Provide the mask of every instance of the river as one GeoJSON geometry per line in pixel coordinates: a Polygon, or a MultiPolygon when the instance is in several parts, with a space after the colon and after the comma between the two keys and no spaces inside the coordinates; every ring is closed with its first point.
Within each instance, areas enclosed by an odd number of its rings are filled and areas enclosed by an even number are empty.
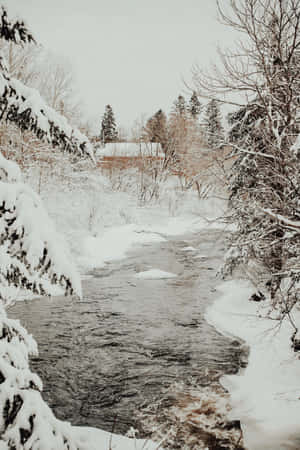
{"type": "Polygon", "coordinates": [[[142,430],[141,412],[156,404],[163,405],[162,399],[167,397],[174,385],[201,387],[216,383],[220,376],[237,372],[245,358],[245,353],[239,342],[221,335],[204,320],[205,309],[217,298],[216,287],[220,281],[215,277],[224,253],[224,234],[215,230],[206,230],[196,234],[167,238],[165,242],[144,245],[129,252],[126,259],[109,263],[105,267],[89,272],[83,281],[84,299],[80,301],[68,298],[50,298],[19,302],[9,310],[9,316],[20,319],[22,323],[38,342],[39,356],[32,359],[32,367],[42,378],[44,385],[44,397],[59,418],[68,420],[75,425],[88,425],[124,434],[131,426],[142,430]],[[176,278],[152,280],[139,279],[135,277],[136,273],[154,268],[177,274],[176,278]]]}

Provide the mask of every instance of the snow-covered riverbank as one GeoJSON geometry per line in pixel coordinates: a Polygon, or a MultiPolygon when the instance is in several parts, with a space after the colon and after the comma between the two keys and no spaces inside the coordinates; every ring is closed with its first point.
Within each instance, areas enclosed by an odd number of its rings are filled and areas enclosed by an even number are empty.
{"type": "Polygon", "coordinates": [[[164,450],[160,443],[155,443],[149,440],[128,438],[128,437],[118,435],[101,430],[89,427],[73,427],[72,432],[76,442],[79,442],[82,446],[82,450],[155,450],[164,450]]]}
{"type": "MultiPolygon", "coordinates": [[[[247,301],[253,290],[247,283],[231,281],[223,284],[221,288],[222,296],[207,313],[207,320],[223,333],[241,337],[250,347],[249,365],[240,375],[227,377],[222,382],[231,394],[233,410],[231,417],[242,421],[245,444],[251,450],[300,448],[300,443],[295,444],[299,427],[300,407],[300,390],[299,386],[300,362],[297,356],[290,348],[290,337],[293,330],[289,324],[285,323],[278,329],[276,322],[260,317],[266,315],[267,305],[247,301]]],[[[199,201],[195,193],[173,195],[163,204],[140,207],[132,196],[123,192],[112,193],[103,180],[98,178],[85,186],[67,186],[62,190],[58,190],[54,183],[45,189],[44,199],[51,216],[55,219],[57,228],[62,232],[69,243],[74,257],[82,273],[93,267],[100,267],[109,261],[126,257],[126,253],[135,246],[153,242],[164,242],[167,236],[199,231],[209,226],[205,217],[216,217],[220,212],[220,203],[206,200],[199,201]]],[[[138,442],[121,437],[117,437],[101,431],[88,429],[81,428],[80,432],[92,450],[93,441],[97,442],[97,448],[108,448],[107,442],[113,438],[114,449],[140,448],[157,448],[157,444],[138,442]]],[[[187,247],[186,251],[192,251],[197,253],[197,249],[187,247]]]]}
{"type": "MultiPolygon", "coordinates": [[[[231,414],[232,418],[241,420],[245,446],[251,450],[275,450],[300,449],[299,419],[300,415],[300,363],[299,354],[292,352],[290,338],[294,330],[288,321],[283,322],[280,327],[278,322],[265,318],[268,308],[267,301],[258,303],[247,301],[254,289],[246,281],[229,281],[220,286],[221,296],[207,312],[206,319],[222,333],[234,335],[244,340],[250,348],[249,365],[238,375],[224,377],[222,381],[225,388],[230,392],[233,410],[231,414]]],[[[293,316],[296,323],[300,324],[300,313],[298,312],[293,316]]]]}
{"type": "MultiPolygon", "coordinates": [[[[142,208],[136,205],[133,198],[126,194],[120,193],[115,194],[101,187],[98,192],[99,196],[91,196],[88,189],[84,190],[79,186],[60,190],[53,184],[45,188],[44,198],[47,209],[56,223],[56,227],[64,236],[70,245],[72,254],[82,274],[92,268],[101,267],[107,262],[124,258],[129,250],[137,246],[157,242],[164,242],[167,236],[174,236],[189,232],[197,232],[207,227],[207,221],[201,216],[208,216],[207,207],[212,212],[211,216],[216,215],[215,207],[206,201],[199,202],[196,192],[181,199],[185,206],[178,214],[172,216],[169,209],[158,205],[146,206],[142,208]]],[[[138,439],[134,439],[89,427],[72,427],[69,431],[73,439],[80,444],[80,449],[98,450],[103,449],[126,450],[137,449],[152,450],[162,448],[159,443],[138,439]]],[[[23,294],[18,297],[23,300],[23,294]]],[[[58,291],[52,294],[57,295],[58,291]]]]}
{"type": "MultiPolygon", "coordinates": [[[[233,411],[231,416],[242,421],[245,443],[252,450],[300,448],[300,444],[294,444],[297,432],[300,409],[300,390],[299,386],[300,362],[290,347],[291,326],[287,323],[282,324],[280,330],[276,327],[277,323],[263,318],[258,318],[258,314],[265,315],[267,307],[246,301],[254,289],[246,283],[232,281],[221,285],[222,296],[207,313],[208,321],[225,334],[229,334],[243,338],[250,347],[249,365],[241,375],[227,377],[223,380],[224,386],[231,392],[233,411]]],[[[82,273],[93,267],[101,267],[107,262],[126,257],[127,252],[134,247],[153,242],[164,242],[167,236],[199,231],[209,226],[206,218],[218,217],[220,204],[207,200],[199,201],[194,193],[190,192],[183,196],[172,197],[172,205],[176,204],[176,211],[160,204],[141,207],[137,205],[133,197],[126,193],[113,193],[103,184],[99,186],[97,178],[97,190],[90,194],[91,185],[67,187],[63,190],[58,190],[54,184],[47,186],[44,197],[47,207],[57,226],[69,243],[74,257],[82,273]]],[[[125,440],[114,436],[115,448],[125,449],[125,442],[134,449],[139,444],[132,440],[125,440]]],[[[110,438],[109,433],[94,431],[103,444],[110,438]]],[[[149,442],[145,448],[156,448],[149,442]]],[[[186,248],[187,250],[197,253],[197,249],[186,248]]]]}

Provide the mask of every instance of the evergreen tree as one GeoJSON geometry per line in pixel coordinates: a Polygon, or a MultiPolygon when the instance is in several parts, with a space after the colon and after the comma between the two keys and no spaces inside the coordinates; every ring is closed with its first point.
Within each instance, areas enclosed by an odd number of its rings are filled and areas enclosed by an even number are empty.
{"type": "Polygon", "coordinates": [[[214,98],[208,104],[206,110],[206,116],[205,123],[206,135],[207,143],[210,148],[216,148],[220,146],[224,140],[224,133],[223,128],[221,122],[221,115],[218,103],[214,98]]]}
{"type": "Polygon", "coordinates": [[[164,112],[160,108],[153,116],[149,118],[146,124],[145,129],[146,135],[150,142],[156,143],[160,143],[163,150],[165,148],[167,141],[167,118],[164,112]]]}
{"type": "Polygon", "coordinates": [[[257,121],[263,119],[265,115],[264,109],[259,104],[258,99],[246,105],[233,112],[228,114],[227,121],[230,127],[228,134],[228,142],[233,145],[244,148],[245,147],[250,148],[254,146],[258,149],[262,150],[264,146],[260,130],[256,128],[257,121]]]}
{"type": "Polygon", "coordinates": [[[197,119],[201,111],[201,104],[199,100],[195,91],[194,91],[190,99],[190,101],[188,107],[189,112],[192,118],[197,119]]]}
{"type": "Polygon", "coordinates": [[[115,120],[113,111],[111,106],[110,105],[106,105],[105,110],[101,124],[101,129],[100,138],[102,143],[104,144],[112,142],[116,142],[118,138],[118,134],[115,120]]]}
{"type": "Polygon", "coordinates": [[[185,98],[181,95],[180,94],[176,100],[175,99],[171,113],[173,116],[174,114],[177,115],[183,116],[186,114],[187,110],[185,98]]]}

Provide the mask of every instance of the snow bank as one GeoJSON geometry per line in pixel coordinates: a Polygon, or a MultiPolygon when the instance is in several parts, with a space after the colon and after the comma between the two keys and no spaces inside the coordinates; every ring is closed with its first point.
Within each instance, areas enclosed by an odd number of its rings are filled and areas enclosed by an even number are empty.
{"type": "MultiPolygon", "coordinates": [[[[240,281],[231,281],[223,284],[220,288],[222,295],[207,312],[206,317],[208,321],[223,333],[238,336],[244,340],[250,347],[250,354],[247,368],[238,375],[226,376],[221,380],[224,386],[231,394],[233,410],[232,418],[241,420],[244,436],[245,446],[251,450],[281,450],[293,448],[300,449],[300,431],[299,427],[300,407],[300,363],[299,356],[292,351],[290,339],[293,329],[289,322],[285,320],[280,327],[278,322],[266,318],[268,307],[267,302],[257,303],[248,301],[249,296],[253,293],[253,288],[248,283],[240,281]]],[[[300,324],[300,315],[299,311],[294,314],[294,321],[300,324]]]]}
{"type": "Polygon", "coordinates": [[[107,261],[123,258],[132,246],[149,242],[162,242],[164,236],[175,236],[183,234],[197,232],[208,227],[213,228],[224,228],[224,224],[212,221],[223,214],[224,203],[217,199],[211,199],[199,200],[197,192],[193,191],[184,192],[176,190],[170,179],[166,184],[167,194],[156,203],[143,205],[139,203],[135,193],[118,191],[112,192],[109,180],[100,174],[98,169],[93,171],[89,168],[74,172],[70,171],[64,163],[50,176],[44,176],[41,185],[40,180],[41,173],[34,169],[30,169],[27,174],[28,180],[34,189],[42,188],[41,195],[51,218],[56,222],[56,227],[64,236],[72,252],[74,259],[83,271],[92,267],[101,267],[107,261]]]}
{"type": "Polygon", "coordinates": [[[83,449],[94,450],[110,450],[108,449],[117,450],[164,450],[159,444],[149,440],[128,438],[124,436],[113,434],[102,430],[89,427],[72,427],[72,433],[77,442],[81,444],[83,449]]]}
{"type": "Polygon", "coordinates": [[[81,256],[79,259],[80,265],[86,268],[91,267],[102,267],[106,262],[124,258],[128,250],[135,244],[139,245],[154,242],[163,242],[167,239],[154,232],[143,231],[139,226],[133,224],[113,227],[104,232],[100,237],[87,236],[82,240],[81,256]]]}
{"type": "Polygon", "coordinates": [[[177,277],[177,275],[169,272],[163,271],[159,269],[151,269],[149,270],[137,273],[135,276],[136,278],[143,279],[164,279],[173,278],[177,277]]]}
{"type": "MultiPolygon", "coordinates": [[[[174,236],[188,233],[199,232],[207,227],[207,222],[201,218],[197,218],[193,215],[187,215],[180,217],[163,217],[158,207],[156,213],[152,214],[150,219],[147,214],[147,209],[144,210],[144,214],[136,214],[135,220],[146,223],[134,223],[115,226],[110,227],[103,230],[96,236],[88,234],[82,235],[79,242],[78,253],[79,255],[77,259],[81,269],[88,269],[94,267],[102,267],[107,262],[124,258],[129,250],[134,246],[167,241],[164,236],[174,236]]],[[[210,227],[221,228],[225,226],[217,223],[210,227]]],[[[154,213],[153,208],[150,212],[154,213]]]]}

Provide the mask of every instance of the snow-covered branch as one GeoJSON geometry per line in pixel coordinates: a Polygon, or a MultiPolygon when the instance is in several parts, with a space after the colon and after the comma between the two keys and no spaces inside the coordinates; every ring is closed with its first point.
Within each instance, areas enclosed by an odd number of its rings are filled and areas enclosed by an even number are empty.
{"type": "Polygon", "coordinates": [[[262,207],[262,211],[264,212],[275,220],[286,226],[288,228],[300,230],[300,221],[293,221],[279,214],[273,212],[269,209],[263,209],[262,207]]]}
{"type": "Polygon", "coordinates": [[[3,73],[0,73],[0,120],[10,121],[16,123],[21,130],[30,130],[40,139],[47,140],[53,147],[60,146],[63,150],[81,157],[85,157],[90,156],[93,160],[93,148],[86,137],[78,130],[72,128],[64,117],[48,106],[41,97],[38,91],[32,88],[27,87],[22,83],[15,79],[11,79],[3,73]]]}
{"type": "Polygon", "coordinates": [[[76,442],[72,430],[72,426],[67,422],[63,422],[55,418],[51,410],[44,401],[41,395],[42,387],[42,382],[36,374],[32,373],[29,367],[29,355],[37,355],[37,346],[34,340],[20,324],[19,321],[7,318],[5,311],[0,306],[0,448],[4,450],[14,449],[19,450],[23,449],[64,450],[88,450],[88,444],[76,442]]]}
{"type": "Polygon", "coordinates": [[[26,26],[23,21],[19,21],[19,20],[12,22],[8,19],[6,8],[2,7],[1,19],[0,26],[0,38],[8,41],[12,41],[16,44],[20,44],[34,42],[33,36],[26,26]]]}
{"type": "Polygon", "coordinates": [[[7,161],[2,157],[0,161],[0,181],[0,195],[0,280],[1,288],[0,297],[5,298],[5,288],[12,285],[18,288],[28,289],[36,294],[43,295],[48,293],[50,284],[58,284],[66,295],[74,293],[81,296],[80,280],[76,273],[76,271],[63,250],[64,248],[37,194],[29,187],[19,181],[20,174],[17,165],[7,161]]]}

